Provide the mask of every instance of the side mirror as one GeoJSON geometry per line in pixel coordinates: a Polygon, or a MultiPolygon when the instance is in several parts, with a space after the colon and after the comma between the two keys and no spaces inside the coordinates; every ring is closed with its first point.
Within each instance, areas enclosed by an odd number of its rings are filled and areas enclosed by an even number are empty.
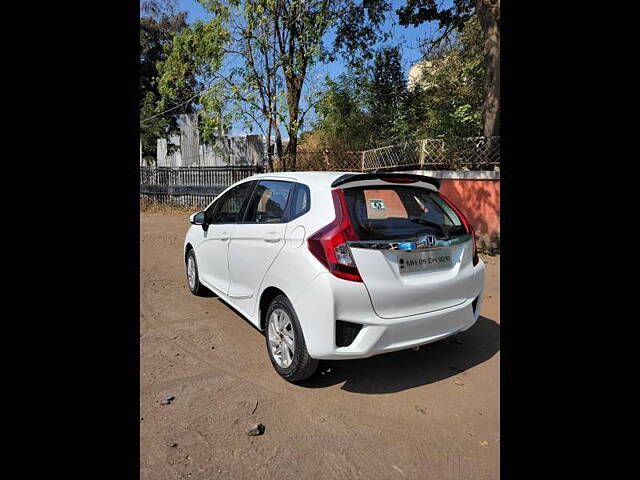
{"type": "Polygon", "coordinates": [[[191,215],[190,218],[190,223],[194,225],[204,225],[205,223],[205,213],[203,212],[198,212],[196,213],[191,215]]]}

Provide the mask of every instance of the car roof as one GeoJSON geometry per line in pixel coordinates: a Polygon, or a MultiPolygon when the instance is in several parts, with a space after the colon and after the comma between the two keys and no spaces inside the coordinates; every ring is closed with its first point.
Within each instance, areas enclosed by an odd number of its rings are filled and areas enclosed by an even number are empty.
{"type": "Polygon", "coordinates": [[[330,186],[332,187],[348,183],[358,185],[359,180],[371,182],[380,183],[383,177],[403,176],[412,177],[417,181],[429,184],[429,188],[434,188],[438,190],[440,186],[440,180],[432,177],[396,172],[386,173],[327,171],[297,171],[293,172],[277,172],[258,174],[249,177],[244,180],[264,180],[268,179],[277,180],[295,181],[311,186],[323,187],[330,186]]]}
{"type": "Polygon", "coordinates": [[[248,177],[247,180],[261,180],[266,179],[295,181],[307,184],[316,184],[329,185],[338,178],[347,173],[354,173],[354,172],[320,171],[297,171],[293,172],[277,172],[258,174],[248,177]]]}

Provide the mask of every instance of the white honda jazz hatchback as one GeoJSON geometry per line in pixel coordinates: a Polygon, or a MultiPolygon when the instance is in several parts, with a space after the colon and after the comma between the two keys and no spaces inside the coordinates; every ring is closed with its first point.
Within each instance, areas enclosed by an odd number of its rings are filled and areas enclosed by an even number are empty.
{"type": "Polygon", "coordinates": [[[397,173],[285,172],[251,176],[226,189],[205,210],[192,215],[184,246],[188,286],[194,295],[203,295],[211,291],[230,304],[256,327],[265,333],[267,352],[276,371],[288,381],[295,382],[308,378],[314,373],[320,359],[354,359],[424,345],[469,329],[479,317],[485,280],[485,266],[478,256],[474,230],[461,211],[439,192],[439,180],[426,176],[397,173]]]}

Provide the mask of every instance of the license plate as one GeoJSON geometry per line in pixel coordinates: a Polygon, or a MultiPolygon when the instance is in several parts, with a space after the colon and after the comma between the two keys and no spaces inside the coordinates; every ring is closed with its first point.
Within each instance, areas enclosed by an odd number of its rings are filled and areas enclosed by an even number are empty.
{"type": "Polygon", "coordinates": [[[401,253],[398,254],[398,268],[401,275],[420,272],[450,268],[452,265],[451,248],[437,248],[439,249],[401,253]]]}

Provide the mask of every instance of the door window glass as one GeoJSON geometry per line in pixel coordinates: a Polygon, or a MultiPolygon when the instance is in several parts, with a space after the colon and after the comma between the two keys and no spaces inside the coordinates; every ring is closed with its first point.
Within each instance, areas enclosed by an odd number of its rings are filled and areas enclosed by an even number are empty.
{"type": "Polygon", "coordinates": [[[208,223],[213,224],[217,224],[236,223],[241,212],[245,198],[248,192],[254,184],[254,182],[245,182],[233,188],[217,201],[212,206],[207,212],[208,216],[208,223]]]}

